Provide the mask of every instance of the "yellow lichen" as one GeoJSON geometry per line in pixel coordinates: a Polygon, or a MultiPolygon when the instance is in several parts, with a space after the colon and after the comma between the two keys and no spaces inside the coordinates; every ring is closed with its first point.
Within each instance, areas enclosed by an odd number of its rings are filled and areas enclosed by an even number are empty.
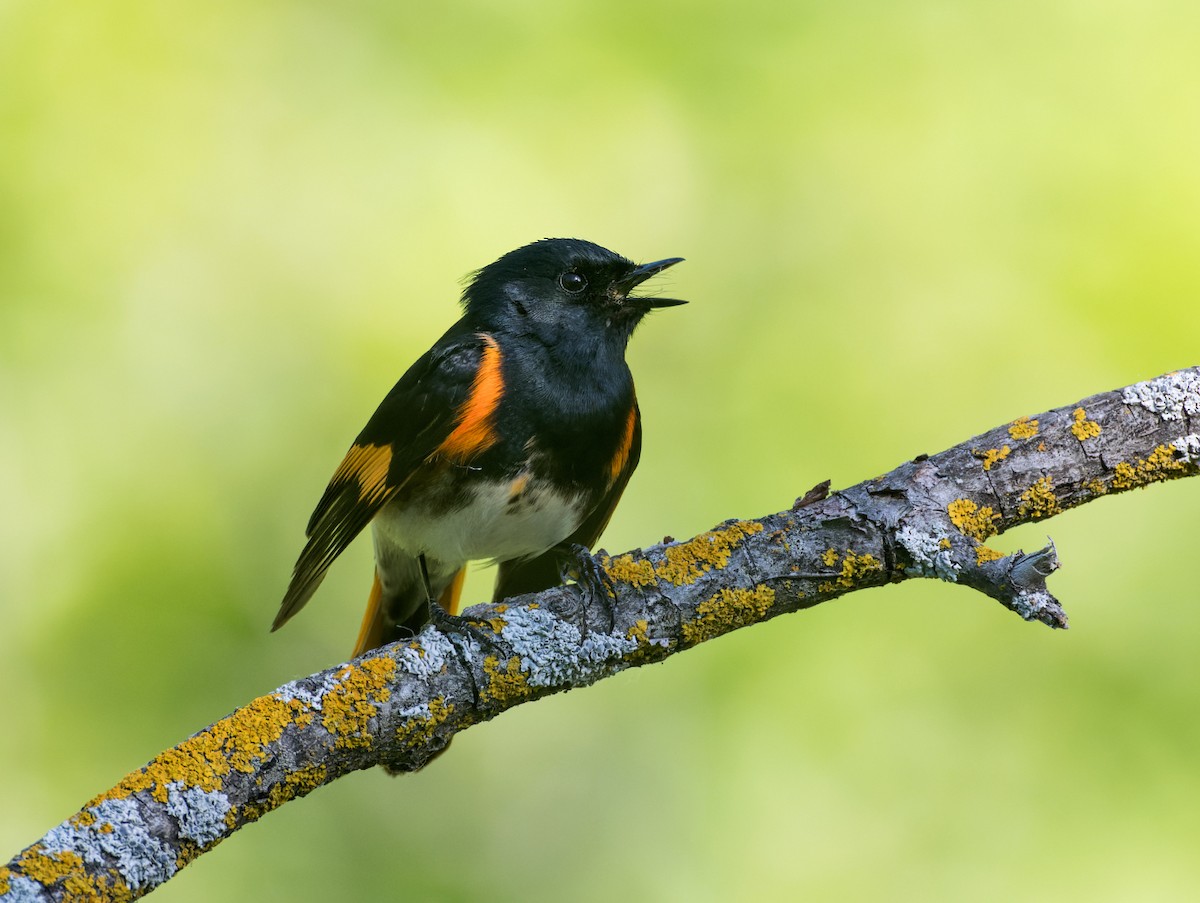
{"type": "Polygon", "coordinates": [[[1116,465],[1111,487],[1115,491],[1122,491],[1147,485],[1191,472],[1189,462],[1175,456],[1170,446],[1164,444],[1156,447],[1147,458],[1130,463],[1121,462],[1116,465]]]}
{"type": "Polygon", "coordinates": [[[432,738],[435,731],[455,710],[455,705],[446,702],[444,697],[439,696],[429,700],[429,715],[423,717],[419,716],[410,717],[396,732],[396,738],[405,751],[410,751],[426,743],[432,738]]]}
{"type": "Polygon", "coordinates": [[[772,532],[769,536],[770,541],[779,543],[785,550],[790,553],[791,549],[790,541],[788,541],[786,529],[780,529],[772,532]]]}
{"type": "Polygon", "coordinates": [[[961,498],[953,501],[947,505],[947,512],[951,521],[960,532],[982,543],[997,532],[997,523],[1001,516],[989,506],[979,506],[969,498],[961,498]]]}
{"type": "Polygon", "coordinates": [[[975,548],[977,565],[982,565],[988,562],[998,560],[1006,556],[1004,554],[983,544],[980,544],[975,548]]]}
{"type": "Polygon", "coordinates": [[[287,775],[282,783],[272,788],[270,795],[278,798],[276,805],[282,802],[302,796],[323,785],[327,779],[326,767],[318,764],[299,769],[287,775]]]}
{"type": "Polygon", "coordinates": [[[53,884],[55,880],[68,877],[72,872],[83,871],[84,862],[79,855],[68,849],[51,853],[44,853],[39,849],[35,855],[25,854],[20,861],[21,870],[26,876],[46,885],[53,884]]]}
{"type": "Polygon", "coordinates": [[[322,716],[321,724],[334,738],[336,746],[344,748],[367,747],[373,742],[368,732],[368,722],[377,714],[379,705],[391,696],[387,685],[396,670],[396,662],[385,656],[366,659],[354,665],[346,665],[334,675],[335,684],[323,697],[321,706],[322,716]]]}
{"type": "Polygon", "coordinates": [[[1011,450],[1006,444],[1003,448],[986,450],[983,455],[983,469],[988,472],[993,465],[1005,459],[1009,455],[1011,450]]]}
{"type": "Polygon", "coordinates": [[[1098,422],[1087,420],[1085,408],[1077,407],[1073,413],[1073,422],[1071,426],[1071,431],[1076,438],[1081,441],[1099,436],[1102,431],[1098,422]]]}
{"type": "Polygon", "coordinates": [[[827,566],[831,567],[835,565],[839,559],[839,553],[833,548],[829,548],[822,554],[821,558],[822,562],[827,566]]]}
{"type": "Polygon", "coordinates": [[[1046,452],[1046,446],[1044,441],[1040,441],[1035,449],[1039,452],[1046,452]]]}
{"type": "Polygon", "coordinates": [[[132,891],[116,872],[88,874],[82,857],[71,851],[46,852],[40,844],[35,844],[22,853],[16,861],[17,873],[5,867],[0,872],[0,894],[7,893],[11,890],[11,878],[18,873],[46,887],[62,888],[61,898],[66,900],[91,901],[109,903],[124,903],[135,898],[132,891]]]}
{"type": "Polygon", "coordinates": [[[313,718],[308,706],[297,700],[285,700],[270,694],[257,699],[172,749],[163,752],[143,768],[128,775],[113,788],[90,801],[85,808],[93,807],[106,800],[123,798],[147,789],[158,802],[165,803],[168,797],[167,784],[181,781],[184,786],[209,791],[222,790],[223,779],[234,769],[249,773],[267,745],[278,739],[289,725],[306,725],[313,718]]]}
{"type": "Polygon", "coordinates": [[[760,585],[752,590],[744,589],[722,589],[714,596],[698,605],[694,619],[681,625],[685,644],[693,645],[713,638],[734,629],[760,620],[773,603],[775,598],[774,590],[764,585],[760,585]]]}
{"type": "Polygon", "coordinates": [[[33,845],[23,852],[17,863],[23,875],[45,886],[51,886],[70,875],[73,871],[82,870],[83,861],[79,855],[71,851],[45,852],[42,846],[40,843],[33,845]]]}
{"type": "Polygon", "coordinates": [[[626,638],[636,643],[636,648],[629,652],[624,654],[623,659],[630,664],[641,664],[662,656],[666,654],[669,644],[651,642],[649,635],[649,622],[644,619],[638,619],[626,632],[626,638]]]}
{"type": "MultiPolygon", "coordinates": [[[[825,593],[830,593],[845,589],[852,588],[860,578],[872,572],[883,569],[881,563],[873,556],[868,553],[860,554],[848,550],[843,558],[840,572],[836,579],[818,584],[818,592],[825,593]]],[[[837,562],[839,556],[831,548],[822,556],[822,560],[829,565],[837,562]],[[834,553],[831,557],[830,552],[834,553]]]]}
{"type": "Polygon", "coordinates": [[[1020,417],[1011,424],[1008,430],[1010,437],[1017,440],[1020,440],[1032,438],[1038,434],[1038,420],[1027,417],[1020,417]]]}
{"type": "Polygon", "coordinates": [[[1102,480],[1098,479],[1091,479],[1083,483],[1084,490],[1095,496],[1106,494],[1108,492],[1108,488],[1102,480]]]}
{"type": "Polygon", "coordinates": [[[1023,517],[1027,516],[1036,519],[1050,516],[1059,513],[1061,509],[1050,478],[1046,476],[1037,480],[1021,495],[1018,511],[1019,515],[1023,517]]]}
{"type": "Polygon", "coordinates": [[[949,537],[943,536],[939,541],[939,549],[944,550],[950,550],[952,547],[952,543],[949,537]]]}
{"type": "Polygon", "coordinates": [[[105,875],[100,875],[94,878],[86,875],[74,875],[64,882],[64,899],[103,903],[124,903],[135,900],[135,893],[115,871],[105,875]]]}
{"type": "Polygon", "coordinates": [[[630,555],[625,555],[604,562],[605,569],[611,578],[633,586],[647,587],[655,585],[654,567],[651,562],[645,559],[636,560],[630,555]]]}
{"type": "Polygon", "coordinates": [[[1114,478],[1112,484],[1113,489],[1117,491],[1121,491],[1137,487],[1144,484],[1139,481],[1138,477],[1138,473],[1135,467],[1125,462],[1118,462],[1115,468],[1114,478]]]}
{"type": "Polygon", "coordinates": [[[868,553],[859,555],[851,551],[847,551],[842,563],[841,572],[836,582],[840,587],[847,588],[853,587],[857,581],[873,572],[882,570],[882,564],[873,556],[868,553]]]}
{"type": "Polygon", "coordinates": [[[664,552],[664,560],[654,569],[658,577],[678,586],[694,583],[706,572],[714,568],[722,568],[726,565],[733,550],[744,538],[761,532],[763,528],[761,524],[753,522],[735,522],[723,528],[702,534],[687,542],[668,547],[664,552]]]}
{"type": "Polygon", "coordinates": [[[504,703],[525,699],[531,695],[531,689],[521,668],[521,659],[516,656],[509,658],[502,670],[497,657],[493,655],[485,658],[484,669],[489,681],[480,694],[481,701],[504,703]]]}
{"type": "Polygon", "coordinates": [[[640,646],[648,641],[648,621],[644,619],[639,619],[627,630],[626,635],[628,639],[636,641],[640,646]]]}
{"type": "MultiPolygon", "coordinates": [[[[184,868],[205,851],[201,846],[193,841],[184,838],[179,841],[178,852],[176,858],[176,867],[179,871],[184,868]]],[[[215,846],[219,840],[209,846],[215,846]]]]}
{"type": "Polygon", "coordinates": [[[95,813],[87,808],[77,813],[69,820],[72,825],[76,827],[83,828],[94,825],[97,819],[95,813]]]}
{"type": "MultiPolygon", "coordinates": [[[[326,768],[322,765],[314,765],[299,769],[285,776],[283,780],[270,788],[266,798],[263,802],[244,805],[238,813],[238,819],[243,823],[253,822],[284,803],[308,793],[325,783],[326,779],[326,768]]],[[[228,815],[226,821],[229,825],[228,815]]]]}

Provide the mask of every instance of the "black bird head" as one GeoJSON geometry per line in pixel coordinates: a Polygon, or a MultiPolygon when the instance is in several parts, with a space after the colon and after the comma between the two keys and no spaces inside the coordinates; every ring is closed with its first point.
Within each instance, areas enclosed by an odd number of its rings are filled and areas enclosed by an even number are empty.
{"type": "Polygon", "coordinates": [[[638,266],[628,259],[595,244],[579,239],[542,239],[508,253],[476,272],[462,295],[467,314],[493,328],[500,328],[557,342],[567,335],[617,341],[623,348],[639,321],[652,309],[681,305],[686,301],[656,297],[640,297],[630,294],[643,282],[683,259],[670,258],[638,266]]]}

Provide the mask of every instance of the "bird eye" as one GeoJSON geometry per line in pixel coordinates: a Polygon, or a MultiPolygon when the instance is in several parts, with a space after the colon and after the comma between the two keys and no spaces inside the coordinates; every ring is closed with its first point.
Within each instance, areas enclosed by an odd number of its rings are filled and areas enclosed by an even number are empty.
{"type": "Polygon", "coordinates": [[[575,272],[566,272],[559,276],[559,285],[566,291],[573,294],[583,291],[587,285],[587,280],[583,275],[575,272]]]}

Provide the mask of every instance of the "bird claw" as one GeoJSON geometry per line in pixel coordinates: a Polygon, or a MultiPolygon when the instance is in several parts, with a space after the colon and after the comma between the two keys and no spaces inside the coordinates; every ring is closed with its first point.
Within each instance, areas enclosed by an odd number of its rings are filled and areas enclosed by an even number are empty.
{"type": "Polygon", "coordinates": [[[474,640],[479,646],[489,650],[499,658],[507,655],[498,639],[494,630],[484,622],[448,613],[437,601],[430,599],[429,604],[430,623],[443,634],[464,636],[474,640]]]}
{"type": "Polygon", "coordinates": [[[616,615],[613,603],[616,594],[612,578],[587,547],[576,543],[570,543],[563,546],[564,560],[559,574],[564,580],[573,579],[583,595],[583,612],[582,624],[584,636],[587,632],[587,610],[590,602],[594,602],[607,613],[610,634],[616,627],[616,615]]]}

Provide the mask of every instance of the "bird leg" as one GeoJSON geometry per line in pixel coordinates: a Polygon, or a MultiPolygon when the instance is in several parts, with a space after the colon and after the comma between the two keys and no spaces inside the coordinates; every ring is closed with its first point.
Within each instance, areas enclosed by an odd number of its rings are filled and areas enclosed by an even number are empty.
{"type": "Polygon", "coordinates": [[[506,658],[510,651],[500,644],[495,631],[485,623],[447,612],[436,599],[432,590],[425,554],[421,554],[418,558],[427,598],[429,622],[443,634],[459,634],[475,640],[478,645],[489,650],[499,658],[506,658]]]}
{"type": "Polygon", "coordinates": [[[582,620],[583,634],[587,634],[587,610],[593,602],[608,615],[609,634],[616,630],[616,613],[613,602],[616,595],[612,578],[587,547],[577,543],[563,543],[557,549],[564,559],[559,573],[564,581],[569,579],[574,580],[582,595],[583,616],[582,620]]]}

